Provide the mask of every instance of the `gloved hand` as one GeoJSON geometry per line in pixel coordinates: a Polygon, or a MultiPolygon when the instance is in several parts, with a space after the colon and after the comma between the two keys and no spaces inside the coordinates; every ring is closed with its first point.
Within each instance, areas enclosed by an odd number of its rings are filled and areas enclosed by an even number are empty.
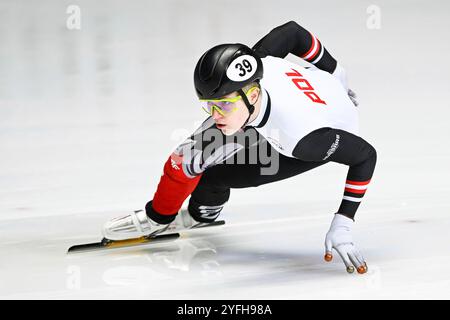
{"type": "Polygon", "coordinates": [[[348,89],[348,84],[347,75],[345,69],[338,63],[337,62],[336,68],[332,74],[335,77],[339,80],[345,90],[348,92],[349,88],[348,89]]]}
{"type": "Polygon", "coordinates": [[[334,76],[339,80],[346,91],[349,97],[355,106],[358,106],[359,104],[357,100],[356,101],[357,97],[354,91],[350,90],[348,86],[348,82],[346,72],[344,68],[338,63],[336,66],[336,68],[332,74],[334,76]]]}
{"type": "Polygon", "coordinates": [[[355,92],[350,89],[349,88],[347,93],[349,97],[355,106],[358,106],[359,104],[357,100],[357,96],[355,92]]]}
{"type": "Polygon", "coordinates": [[[337,213],[333,219],[325,240],[325,246],[326,252],[324,257],[327,262],[331,261],[333,257],[332,249],[335,249],[341,257],[346,267],[348,273],[353,273],[356,266],[357,272],[361,274],[366,273],[368,269],[367,265],[362,255],[353,242],[351,231],[351,227],[353,223],[353,220],[341,214],[337,213]]]}

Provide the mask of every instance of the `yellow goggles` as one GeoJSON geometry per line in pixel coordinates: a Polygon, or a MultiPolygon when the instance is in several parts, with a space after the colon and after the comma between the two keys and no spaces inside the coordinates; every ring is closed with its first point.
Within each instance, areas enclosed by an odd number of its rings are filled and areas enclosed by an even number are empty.
{"type": "MultiPolygon", "coordinates": [[[[220,115],[224,116],[233,112],[238,109],[234,104],[242,98],[241,94],[237,96],[232,98],[216,99],[200,99],[200,102],[202,102],[202,107],[204,111],[210,115],[212,115],[215,109],[220,115]]],[[[258,86],[253,86],[244,94],[247,95],[253,91],[258,86]]]]}

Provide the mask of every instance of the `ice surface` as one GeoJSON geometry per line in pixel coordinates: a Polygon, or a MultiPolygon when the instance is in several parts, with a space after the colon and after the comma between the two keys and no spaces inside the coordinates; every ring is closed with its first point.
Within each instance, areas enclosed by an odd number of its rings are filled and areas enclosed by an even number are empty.
{"type": "Polygon", "coordinates": [[[67,30],[66,25],[68,1],[31,1],[1,0],[0,9],[0,298],[103,298],[183,299],[252,298],[270,299],[323,298],[365,299],[372,298],[450,298],[450,203],[449,168],[449,80],[448,1],[378,1],[382,28],[373,30],[367,27],[369,1],[205,1],[156,0],[114,1],[75,1],[81,7],[81,30],[67,30]],[[323,261],[323,241],[333,214],[339,205],[346,173],[345,166],[330,164],[291,179],[257,188],[234,190],[223,217],[227,226],[205,230],[197,230],[180,240],[156,246],[72,256],[65,255],[68,246],[100,239],[100,226],[109,218],[143,206],[153,196],[164,162],[177,142],[191,132],[204,117],[196,102],[192,82],[192,71],[199,56],[208,48],[221,42],[242,42],[252,45],[272,28],[290,20],[295,20],[315,33],[347,70],[351,87],[360,97],[361,135],[378,149],[378,164],[373,180],[357,215],[354,236],[369,264],[369,273],[365,275],[347,275],[338,257],[330,265],[323,261]]]}

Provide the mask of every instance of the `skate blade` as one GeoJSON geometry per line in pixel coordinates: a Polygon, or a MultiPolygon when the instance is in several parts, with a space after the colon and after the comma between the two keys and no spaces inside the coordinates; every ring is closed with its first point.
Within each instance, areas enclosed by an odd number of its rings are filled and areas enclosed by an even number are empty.
{"type": "Polygon", "coordinates": [[[204,228],[215,226],[225,225],[225,221],[223,220],[219,220],[211,223],[201,223],[187,230],[190,230],[204,228]]]}
{"type": "Polygon", "coordinates": [[[92,251],[113,249],[129,247],[136,246],[158,242],[163,241],[172,240],[176,239],[180,237],[180,233],[172,233],[174,234],[161,235],[153,237],[143,237],[124,240],[110,240],[105,238],[98,242],[85,244],[75,245],[69,248],[67,253],[69,254],[76,253],[92,251]]]}
{"type": "MultiPolygon", "coordinates": [[[[102,241],[94,243],[75,245],[69,248],[67,252],[68,254],[85,252],[103,250],[131,247],[136,246],[153,243],[161,241],[173,240],[180,237],[180,233],[176,232],[169,234],[163,234],[155,236],[150,236],[130,239],[124,240],[111,240],[104,238],[102,241]]],[[[200,229],[215,226],[220,226],[225,224],[225,220],[219,220],[211,223],[199,224],[189,229],[179,232],[186,232],[190,230],[196,229],[200,229]]]]}

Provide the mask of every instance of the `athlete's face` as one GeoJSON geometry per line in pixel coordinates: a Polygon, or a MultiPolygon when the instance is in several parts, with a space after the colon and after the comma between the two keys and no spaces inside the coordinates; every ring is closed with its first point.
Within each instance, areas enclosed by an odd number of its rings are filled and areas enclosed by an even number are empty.
{"type": "MultiPolygon", "coordinates": [[[[214,108],[212,116],[215,121],[217,127],[221,130],[224,135],[232,135],[238,131],[243,125],[248,118],[249,112],[242,98],[236,102],[234,102],[236,110],[230,113],[222,115],[214,108]]],[[[259,92],[259,88],[257,88],[247,95],[250,104],[254,104],[258,98],[259,92]]],[[[238,92],[234,92],[222,98],[232,98],[238,96],[238,92]]]]}

